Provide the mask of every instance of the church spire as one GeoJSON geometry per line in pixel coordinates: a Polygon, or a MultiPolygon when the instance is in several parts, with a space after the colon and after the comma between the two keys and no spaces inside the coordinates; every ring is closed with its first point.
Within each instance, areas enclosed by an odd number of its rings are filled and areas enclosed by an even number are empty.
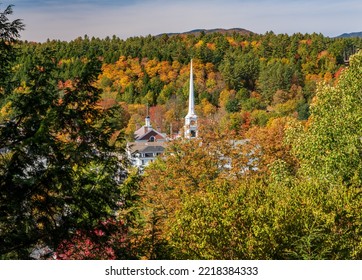
{"type": "Polygon", "coordinates": [[[189,95],[189,105],[188,112],[187,116],[191,116],[195,115],[194,108],[194,95],[193,78],[193,72],[192,61],[191,59],[190,74],[190,78],[189,95]]]}
{"type": "Polygon", "coordinates": [[[192,61],[191,59],[190,74],[190,79],[189,98],[189,102],[188,113],[185,118],[184,136],[189,139],[194,138],[196,138],[198,133],[197,128],[197,115],[195,114],[194,107],[194,95],[193,76],[193,72],[192,61]]]}

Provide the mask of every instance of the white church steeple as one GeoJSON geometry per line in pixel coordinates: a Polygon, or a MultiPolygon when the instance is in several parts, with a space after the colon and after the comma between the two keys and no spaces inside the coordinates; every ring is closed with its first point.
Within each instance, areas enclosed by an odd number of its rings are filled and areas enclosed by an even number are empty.
{"type": "Polygon", "coordinates": [[[195,114],[194,107],[194,95],[193,76],[193,72],[192,61],[191,59],[190,74],[190,79],[189,98],[189,102],[188,113],[185,118],[184,137],[189,139],[194,138],[196,138],[198,133],[197,128],[197,115],[195,114]]]}
{"type": "Polygon", "coordinates": [[[188,112],[187,116],[191,116],[195,115],[194,108],[194,95],[193,78],[193,72],[192,61],[191,59],[190,73],[190,77],[189,94],[189,103],[188,112]]]}

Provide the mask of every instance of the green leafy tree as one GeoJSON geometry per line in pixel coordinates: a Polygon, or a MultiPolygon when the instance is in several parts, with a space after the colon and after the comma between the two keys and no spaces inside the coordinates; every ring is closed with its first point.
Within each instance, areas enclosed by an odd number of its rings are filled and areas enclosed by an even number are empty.
{"type": "Polygon", "coordinates": [[[225,106],[226,111],[230,113],[234,113],[240,111],[240,105],[238,100],[234,98],[235,99],[232,99],[228,100],[228,101],[225,106]]]}
{"type": "Polygon", "coordinates": [[[362,130],[362,123],[361,121],[362,109],[360,105],[362,89],[362,84],[360,79],[362,71],[362,53],[360,52],[350,59],[350,67],[343,72],[335,86],[325,85],[320,85],[310,108],[311,115],[304,131],[300,124],[299,124],[289,131],[289,138],[292,144],[294,152],[300,161],[301,165],[301,173],[310,178],[318,179],[334,183],[345,183],[349,185],[361,186],[362,182],[362,144],[361,140],[362,130]]]}
{"type": "Polygon", "coordinates": [[[210,183],[204,192],[184,194],[182,206],[169,221],[171,227],[167,232],[169,245],[173,247],[175,253],[174,258],[183,259],[332,259],[360,259],[362,255],[361,222],[361,216],[360,209],[362,201],[358,191],[341,186],[331,187],[327,185],[318,185],[314,183],[294,181],[290,187],[278,182],[266,184],[261,181],[253,180],[242,180],[237,183],[210,183]]]}

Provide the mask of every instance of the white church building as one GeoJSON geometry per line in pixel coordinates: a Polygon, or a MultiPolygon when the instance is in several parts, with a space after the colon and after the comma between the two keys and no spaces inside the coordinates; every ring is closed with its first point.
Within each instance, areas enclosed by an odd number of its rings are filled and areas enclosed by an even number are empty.
{"type": "MultiPolygon", "coordinates": [[[[133,166],[137,167],[141,170],[163,153],[167,144],[170,139],[164,134],[156,130],[152,127],[150,118],[148,115],[145,119],[145,125],[144,125],[134,133],[134,141],[127,143],[127,155],[133,166]]],[[[185,118],[184,133],[184,138],[189,139],[198,138],[197,116],[195,112],[195,106],[193,78],[193,74],[192,59],[191,61],[190,72],[188,112],[185,118]]]]}
{"type": "Polygon", "coordinates": [[[152,128],[149,116],[145,117],[145,125],[143,126],[134,133],[134,142],[127,142],[127,154],[130,161],[132,165],[142,169],[150,163],[154,161],[156,157],[163,153],[168,140],[167,135],[163,134],[152,128]]]}

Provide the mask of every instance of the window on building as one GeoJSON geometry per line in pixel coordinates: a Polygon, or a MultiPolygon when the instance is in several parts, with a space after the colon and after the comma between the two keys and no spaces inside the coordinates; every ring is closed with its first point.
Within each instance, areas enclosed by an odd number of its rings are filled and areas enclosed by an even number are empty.
{"type": "Polygon", "coordinates": [[[148,158],[153,157],[153,153],[145,153],[145,157],[148,158]]]}
{"type": "Polygon", "coordinates": [[[149,142],[155,142],[156,138],[153,136],[152,136],[149,138],[149,142]]]}
{"type": "Polygon", "coordinates": [[[192,130],[190,132],[191,137],[196,137],[196,131],[192,130]]]}

